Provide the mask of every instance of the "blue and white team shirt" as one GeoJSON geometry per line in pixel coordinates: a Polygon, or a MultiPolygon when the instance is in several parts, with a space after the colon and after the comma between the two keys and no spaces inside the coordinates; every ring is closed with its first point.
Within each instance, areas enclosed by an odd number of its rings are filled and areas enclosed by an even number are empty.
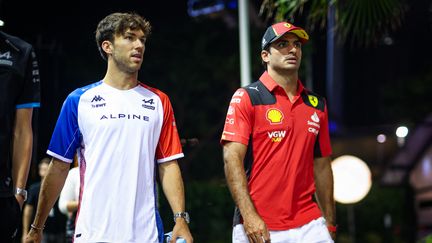
{"type": "Polygon", "coordinates": [[[118,90],[101,81],[76,90],[69,95],[64,103],[55,128],[47,153],[55,158],[71,163],[76,152],[78,154],[80,170],[80,204],[77,216],[74,243],[87,242],[158,242],[163,233],[162,225],[156,205],[155,178],[155,165],[183,157],[181,145],[176,126],[172,107],[167,95],[160,91],[142,84],[128,90],[118,90]]]}

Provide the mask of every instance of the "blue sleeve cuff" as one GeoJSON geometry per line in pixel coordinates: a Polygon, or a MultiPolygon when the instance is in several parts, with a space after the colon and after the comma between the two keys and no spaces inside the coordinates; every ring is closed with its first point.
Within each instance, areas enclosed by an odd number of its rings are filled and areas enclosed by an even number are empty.
{"type": "Polygon", "coordinates": [[[36,108],[40,107],[40,103],[38,102],[32,102],[34,103],[30,103],[20,104],[16,105],[17,110],[18,109],[27,108],[36,108]]]}

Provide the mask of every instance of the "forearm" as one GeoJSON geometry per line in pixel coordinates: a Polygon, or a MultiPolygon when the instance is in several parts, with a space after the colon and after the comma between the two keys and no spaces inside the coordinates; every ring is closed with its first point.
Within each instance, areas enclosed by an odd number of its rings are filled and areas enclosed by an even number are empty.
{"type": "Polygon", "coordinates": [[[224,147],[224,171],[228,186],[234,201],[238,207],[243,217],[247,216],[251,214],[257,214],[255,207],[252,201],[248,190],[246,174],[243,165],[243,156],[236,153],[234,153],[232,149],[228,147],[224,147]]]}
{"type": "Polygon", "coordinates": [[[22,225],[22,229],[23,235],[26,235],[28,233],[31,219],[34,209],[34,208],[32,205],[26,204],[24,208],[23,215],[22,225]]]}
{"type": "Polygon", "coordinates": [[[49,167],[48,172],[43,181],[40,189],[38,205],[35,217],[33,224],[38,227],[42,227],[44,225],[48,215],[59,195],[64,184],[69,168],[69,164],[55,159],[54,158],[49,167]]]}
{"type": "Polygon", "coordinates": [[[174,213],[181,212],[185,211],[185,206],[184,187],[180,169],[178,165],[177,161],[164,162],[166,163],[159,164],[159,173],[162,187],[165,195],[173,212],[174,213]]]}
{"type": "Polygon", "coordinates": [[[333,191],[334,186],[333,183],[333,175],[330,163],[330,159],[323,161],[317,163],[321,164],[314,166],[316,167],[315,172],[316,195],[318,203],[320,207],[324,217],[329,225],[335,225],[335,205],[333,191]]]}
{"type": "MultiPolygon", "coordinates": [[[[180,169],[176,160],[172,161],[159,164],[159,173],[162,186],[165,195],[172,209],[173,213],[184,212],[185,210],[185,204],[184,187],[180,169]]],[[[172,232],[172,238],[175,239],[178,237],[185,239],[187,243],[192,243],[193,239],[188,226],[186,218],[178,217],[176,220],[175,225],[172,232]]]]}
{"type": "Polygon", "coordinates": [[[30,161],[32,153],[33,136],[32,132],[31,121],[32,113],[32,109],[18,109],[17,112],[13,136],[13,142],[12,175],[13,179],[14,187],[25,188],[28,176],[30,165],[30,161]]]}

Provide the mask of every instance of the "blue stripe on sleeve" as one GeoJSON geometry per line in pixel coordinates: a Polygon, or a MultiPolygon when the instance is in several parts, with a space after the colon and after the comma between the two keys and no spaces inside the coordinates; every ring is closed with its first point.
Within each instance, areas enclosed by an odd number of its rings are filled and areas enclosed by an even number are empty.
{"type": "Polygon", "coordinates": [[[18,109],[27,108],[36,108],[40,107],[40,103],[38,102],[32,102],[34,103],[30,103],[20,104],[16,105],[17,110],[18,109]]]}

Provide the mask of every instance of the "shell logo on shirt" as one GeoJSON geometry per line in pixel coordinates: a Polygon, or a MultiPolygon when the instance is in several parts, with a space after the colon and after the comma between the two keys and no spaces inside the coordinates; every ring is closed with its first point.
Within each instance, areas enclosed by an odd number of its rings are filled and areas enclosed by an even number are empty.
{"type": "Polygon", "coordinates": [[[312,95],[308,95],[308,98],[313,107],[317,107],[318,103],[318,99],[317,97],[312,95]]]}
{"type": "Polygon", "coordinates": [[[270,122],[271,126],[273,124],[281,124],[282,121],[284,117],[282,112],[279,110],[275,108],[270,108],[272,109],[267,110],[266,115],[266,119],[270,122]]]}

